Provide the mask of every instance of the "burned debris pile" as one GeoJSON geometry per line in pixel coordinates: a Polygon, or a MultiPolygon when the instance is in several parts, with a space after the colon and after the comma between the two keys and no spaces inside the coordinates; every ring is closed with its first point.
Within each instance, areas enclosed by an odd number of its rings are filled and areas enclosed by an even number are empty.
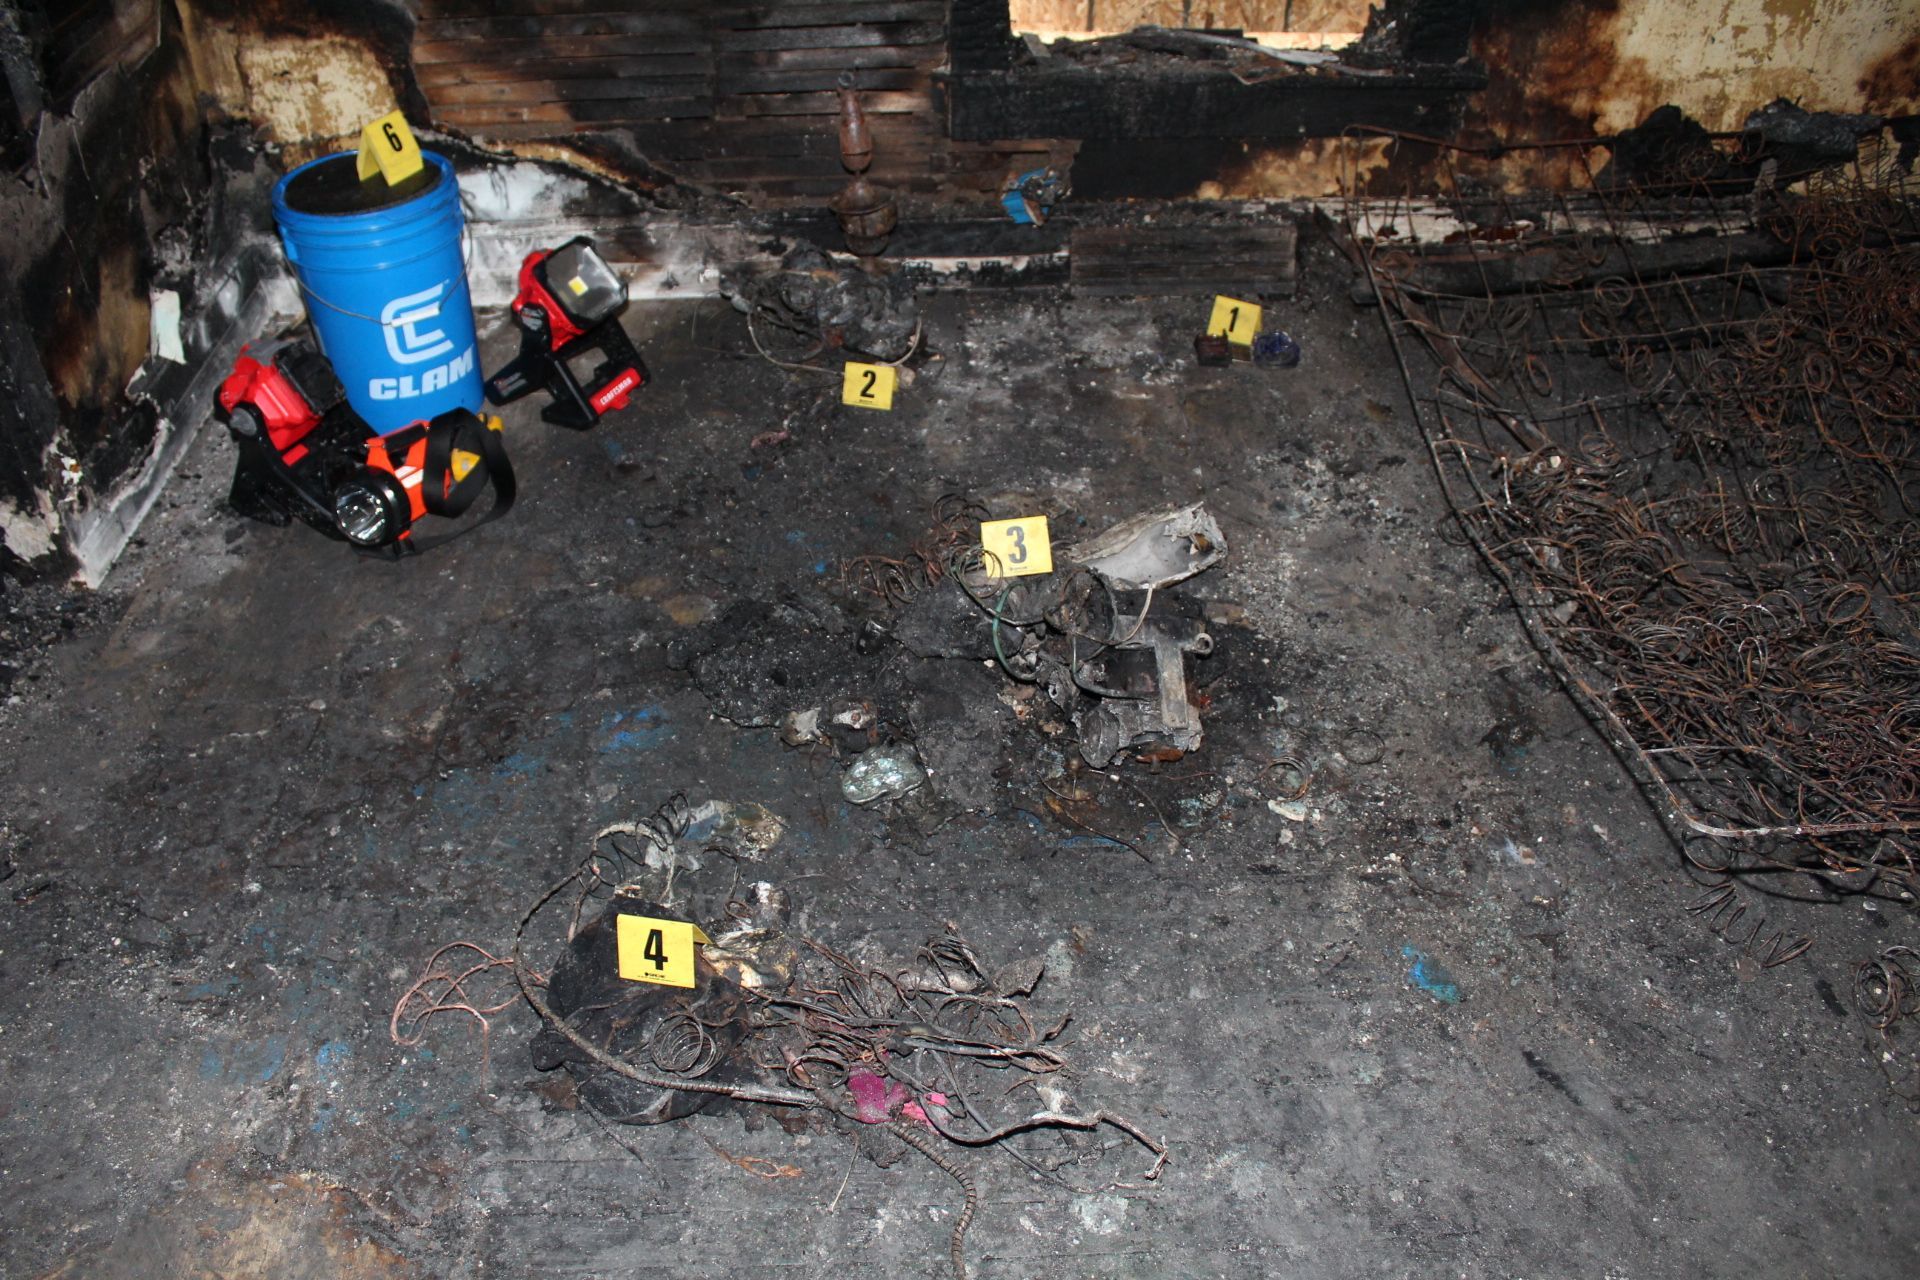
{"type": "Polygon", "coordinates": [[[779,603],[741,603],[676,645],[669,660],[688,671],[720,716],[747,727],[777,727],[786,745],[849,759],[842,792],[856,803],[902,798],[931,779],[933,794],[964,810],[994,806],[1009,752],[1052,753],[1056,775],[1066,761],[1054,744],[1070,749],[1078,767],[1102,770],[1129,761],[1165,763],[1200,749],[1206,696],[1198,689],[1194,667],[1214,651],[1205,601],[1183,585],[1223,561],[1228,549],[1218,523],[1201,504],[1141,513],[1082,543],[1052,549],[1045,572],[1014,575],[1002,560],[1028,553],[1027,543],[1001,553],[986,550],[977,533],[987,510],[952,497],[936,504],[933,529],[902,556],[860,555],[842,565],[839,599],[793,595],[779,603]],[[1039,736],[1014,740],[1023,725],[1039,736]]]}
{"type": "Polygon", "coordinates": [[[841,1132],[883,1167],[911,1148],[954,1178],[965,1197],[949,1241],[953,1272],[965,1280],[964,1240],[978,1202],[967,1150],[998,1150],[1065,1187],[1032,1139],[1108,1128],[1125,1135],[1152,1157],[1142,1177],[1155,1180],[1169,1156],[1165,1145],[1121,1113],[1079,1105],[1067,1050],[1071,1011],[1039,1015],[1032,1001],[1047,967],[1038,955],[993,968],[952,926],[905,959],[855,956],[794,932],[791,894],[770,882],[734,883],[721,894],[696,886],[701,863],[750,861],[766,824],[753,831],[723,816],[764,809],[718,802],[694,805],[676,796],[647,817],[596,832],[590,854],[525,912],[508,958],[462,943],[461,959],[441,968],[444,947],[402,997],[392,1017],[395,1041],[418,1045],[435,1014],[456,1011],[485,1021],[508,1004],[475,995],[466,984],[510,977],[541,1020],[530,1047],[536,1070],[567,1074],[569,1103],[610,1124],[643,1125],[675,1121],[718,1105],[773,1107],[791,1131],[818,1128],[841,1132]],[[535,970],[527,953],[553,935],[563,914],[550,971],[535,970]]]}

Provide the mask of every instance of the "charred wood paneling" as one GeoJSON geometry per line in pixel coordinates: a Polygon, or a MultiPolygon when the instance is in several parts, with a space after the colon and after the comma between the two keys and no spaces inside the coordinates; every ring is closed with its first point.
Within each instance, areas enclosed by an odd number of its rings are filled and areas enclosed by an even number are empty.
{"type": "Polygon", "coordinates": [[[879,145],[874,178],[907,192],[931,192],[949,172],[933,96],[933,71],[946,61],[946,0],[786,0],[782,3],[704,3],[699,0],[638,0],[610,13],[604,0],[423,0],[415,57],[417,73],[436,122],[487,140],[506,142],[620,132],[655,166],[682,179],[773,197],[820,198],[846,181],[838,159],[835,91],[844,74],[861,93],[879,145]]]}
{"type": "Polygon", "coordinates": [[[1244,292],[1266,297],[1292,297],[1296,287],[1296,229],[1290,221],[1268,226],[1221,226],[1091,227],[1074,229],[1070,240],[1071,282],[1076,293],[1087,295],[1125,295],[1244,292]]]}
{"type": "Polygon", "coordinates": [[[45,70],[45,89],[49,99],[60,111],[69,108],[79,91],[105,69],[137,60],[153,49],[159,33],[159,16],[155,0],[135,0],[117,5],[110,0],[72,0],[47,5],[45,42],[41,60],[45,70]]]}
{"type": "Polygon", "coordinates": [[[1012,64],[1017,41],[1013,39],[1007,0],[950,0],[948,17],[950,64],[955,72],[1003,70],[1012,64]]]}
{"type": "Polygon", "coordinates": [[[1419,68],[1388,77],[1337,77],[1307,73],[1248,85],[1223,69],[1198,65],[1139,74],[1123,68],[1040,65],[999,72],[952,74],[946,93],[950,136],[961,139],[1036,136],[1085,139],[1332,137],[1356,124],[1442,134],[1453,128],[1467,94],[1485,85],[1484,73],[1460,68],[1419,68]]]}

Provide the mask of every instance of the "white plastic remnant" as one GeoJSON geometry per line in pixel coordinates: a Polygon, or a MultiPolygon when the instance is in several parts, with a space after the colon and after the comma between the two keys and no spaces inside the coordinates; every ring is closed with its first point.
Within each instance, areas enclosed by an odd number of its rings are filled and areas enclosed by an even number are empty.
{"type": "Polygon", "coordinates": [[[78,460],[61,452],[56,451],[55,455],[59,468],[59,483],[63,501],[70,503],[78,500],[80,488],[84,479],[84,471],[78,460]]]}
{"type": "Polygon", "coordinates": [[[1069,548],[1066,554],[1071,561],[1084,566],[1123,590],[1160,589],[1193,576],[1224,559],[1227,549],[1222,530],[1201,502],[1182,507],[1145,513],[1127,519],[1094,538],[1069,548]]]}
{"type": "Polygon", "coordinates": [[[181,299],[178,292],[170,289],[157,289],[150,292],[150,355],[176,363],[186,363],[181,333],[181,299]]]}
{"type": "Polygon", "coordinates": [[[0,538],[7,550],[24,561],[30,562],[50,553],[54,548],[59,523],[46,494],[37,494],[38,509],[30,511],[11,501],[0,502],[0,538]]]}

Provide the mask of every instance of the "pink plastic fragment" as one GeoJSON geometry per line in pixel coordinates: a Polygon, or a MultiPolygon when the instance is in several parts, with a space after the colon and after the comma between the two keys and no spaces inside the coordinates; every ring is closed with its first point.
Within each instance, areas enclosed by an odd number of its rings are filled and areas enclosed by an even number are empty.
{"type": "Polygon", "coordinates": [[[888,1081],[870,1072],[856,1072],[849,1075],[847,1085],[854,1098],[856,1119],[864,1124],[886,1124],[898,1108],[911,1097],[910,1091],[897,1081],[888,1081]]]}
{"type": "MultiPolygon", "coordinates": [[[[909,1101],[901,1109],[902,1115],[918,1121],[937,1131],[937,1127],[927,1115],[919,1102],[909,1101]]],[[[947,1099],[943,1093],[930,1091],[924,1096],[926,1103],[942,1110],[946,1109],[947,1099]]]]}

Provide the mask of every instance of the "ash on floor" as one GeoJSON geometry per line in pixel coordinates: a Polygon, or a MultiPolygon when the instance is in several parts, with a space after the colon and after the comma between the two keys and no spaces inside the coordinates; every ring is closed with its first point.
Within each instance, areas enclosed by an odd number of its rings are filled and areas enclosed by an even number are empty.
{"type": "MultiPolygon", "coordinates": [[[[523,499],[510,518],[410,563],[365,562],[306,530],[243,525],[222,508],[230,446],[208,430],[137,548],[74,630],[16,676],[0,727],[11,764],[0,790],[11,848],[0,971],[0,1174],[11,1196],[0,1266],[5,1275],[733,1275],[741,1263],[847,1277],[943,1274],[957,1197],[924,1160],[877,1168],[833,1134],[795,1134],[724,1108],[613,1141],[555,1097],[525,1056],[535,1019],[522,1005],[396,1046],[387,1014],[435,945],[461,938],[497,945],[595,830],[680,792],[762,803],[785,827],[748,873],[792,889],[798,929],[860,955],[903,955],[952,920],[984,953],[1048,957],[1037,1005],[1067,1013],[1079,1099],[1128,1111],[1172,1149],[1160,1180],[1075,1196],[990,1151],[969,1158],[984,1203],[967,1248],[975,1276],[1885,1275],[1913,1254],[1911,1120],[1875,1070],[1873,1034],[1846,1005],[1850,962],[1891,935],[1886,908],[1756,900],[1753,909],[1816,941],[1794,964],[1759,970],[1684,908],[1702,893],[1597,737],[1543,676],[1501,596],[1449,530],[1376,319],[1346,302],[1346,272],[1324,245],[1305,246],[1301,297],[1273,310],[1305,352],[1297,369],[1194,368],[1200,301],[1097,301],[976,289],[922,300],[935,353],[886,414],[839,406],[838,382],[766,364],[724,301],[637,305],[628,322],[656,375],[633,409],[581,434],[541,426],[529,401],[508,418],[523,499]],[[1137,511],[1204,499],[1233,547],[1206,593],[1233,622],[1195,675],[1207,700],[1205,746],[1176,763],[1123,765],[1042,787],[1053,743],[1007,702],[986,666],[956,681],[888,675],[905,717],[946,726],[938,751],[984,750],[953,813],[846,802],[832,762],[734,704],[766,703],[776,663],[811,696],[867,661],[833,594],[854,556],[904,553],[950,492],[1007,516],[1044,511],[1067,542],[1137,511]],[[789,659],[739,642],[803,623],[815,640],[789,659]]],[[[1133,1159],[1093,1148],[1045,1147],[1048,1159],[1133,1159]]]]}

